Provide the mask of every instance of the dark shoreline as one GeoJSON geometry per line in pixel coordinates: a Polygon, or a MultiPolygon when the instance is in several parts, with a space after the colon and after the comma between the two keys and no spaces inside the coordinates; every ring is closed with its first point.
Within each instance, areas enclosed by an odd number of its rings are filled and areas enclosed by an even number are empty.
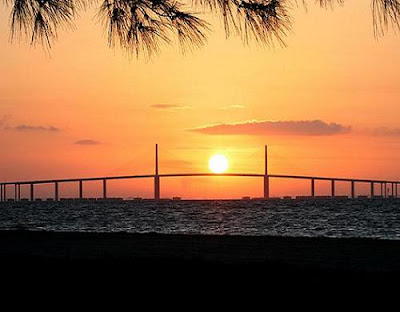
{"type": "Polygon", "coordinates": [[[138,278],[142,273],[146,276],[158,276],[172,273],[175,277],[195,274],[199,277],[215,272],[229,276],[233,273],[239,278],[251,275],[255,278],[267,277],[271,282],[304,280],[318,282],[325,281],[330,283],[348,281],[358,282],[369,281],[397,281],[400,276],[400,241],[362,238],[328,238],[253,236],[188,235],[113,233],[42,232],[36,231],[11,231],[0,231],[0,261],[3,267],[23,269],[27,272],[33,268],[44,273],[60,271],[66,274],[83,272],[87,273],[100,271],[105,275],[117,272],[134,276],[138,278]]]}

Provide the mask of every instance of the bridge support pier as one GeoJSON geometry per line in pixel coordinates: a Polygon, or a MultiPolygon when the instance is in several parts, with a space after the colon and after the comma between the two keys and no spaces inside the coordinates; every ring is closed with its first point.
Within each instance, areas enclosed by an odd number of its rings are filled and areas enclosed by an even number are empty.
{"type": "Polygon", "coordinates": [[[159,200],[160,198],[160,179],[159,175],[158,156],[158,144],[156,144],[155,151],[155,168],[154,187],[154,198],[155,200],[159,200]]]}
{"type": "Polygon", "coordinates": [[[34,201],[34,185],[32,182],[30,185],[30,201],[34,201]]]}
{"type": "Polygon", "coordinates": [[[7,201],[7,186],[5,183],[3,186],[3,201],[7,201]]]}
{"type": "Polygon", "coordinates": [[[14,201],[17,201],[17,184],[14,184],[14,201]]]}
{"type": "Polygon", "coordinates": [[[391,196],[393,199],[394,195],[394,183],[390,183],[392,184],[392,189],[391,196]]]}
{"type": "Polygon", "coordinates": [[[385,181],[384,184],[384,198],[387,198],[387,185],[385,181]]]}
{"type": "Polygon", "coordinates": [[[157,175],[154,179],[154,198],[155,200],[159,200],[160,198],[160,177],[158,176],[157,175]]]}
{"type": "Polygon", "coordinates": [[[370,196],[372,199],[375,195],[374,194],[374,182],[371,182],[370,185],[370,196]]]}
{"type": "Polygon", "coordinates": [[[351,181],[351,198],[354,199],[355,197],[355,181],[353,181],[355,180],[351,181]]]}
{"type": "Polygon", "coordinates": [[[79,180],[79,198],[82,199],[83,197],[83,181],[81,180],[79,180]]]}
{"type": "Polygon", "coordinates": [[[21,184],[18,184],[18,193],[17,200],[20,201],[21,199],[21,184]]]}
{"type": "Polygon", "coordinates": [[[3,200],[3,184],[0,184],[0,202],[4,201],[3,200]]]}
{"type": "Polygon", "coordinates": [[[55,182],[54,187],[56,188],[54,189],[55,193],[54,196],[54,200],[57,201],[59,200],[59,193],[58,182],[55,182]]]}
{"type": "Polygon", "coordinates": [[[335,196],[335,180],[331,180],[331,197],[334,198],[335,196]]]}
{"type": "Polygon", "coordinates": [[[106,185],[107,180],[105,179],[103,179],[103,199],[106,199],[107,197],[107,183],[106,185]]]}
{"type": "Polygon", "coordinates": [[[270,197],[269,192],[269,177],[268,175],[264,175],[264,199],[268,199],[270,197]]]}
{"type": "Polygon", "coordinates": [[[267,145],[265,145],[265,156],[264,154],[265,160],[265,165],[264,182],[264,189],[263,191],[264,199],[269,199],[270,197],[269,183],[268,166],[268,152],[267,145]]]}
{"type": "Polygon", "coordinates": [[[311,197],[314,198],[315,198],[315,180],[313,179],[311,179],[311,197]]]}

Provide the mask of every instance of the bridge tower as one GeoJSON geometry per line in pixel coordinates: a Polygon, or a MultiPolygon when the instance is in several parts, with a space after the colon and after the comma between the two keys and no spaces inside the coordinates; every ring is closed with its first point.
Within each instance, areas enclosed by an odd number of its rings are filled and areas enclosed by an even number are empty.
{"type": "Polygon", "coordinates": [[[154,187],[154,198],[155,200],[159,200],[160,198],[160,179],[159,175],[158,156],[158,144],[156,144],[155,149],[155,168],[154,187]]]}
{"type": "Polygon", "coordinates": [[[268,167],[268,156],[267,145],[265,145],[265,166],[264,183],[264,199],[268,199],[269,197],[269,184],[268,167]]]}

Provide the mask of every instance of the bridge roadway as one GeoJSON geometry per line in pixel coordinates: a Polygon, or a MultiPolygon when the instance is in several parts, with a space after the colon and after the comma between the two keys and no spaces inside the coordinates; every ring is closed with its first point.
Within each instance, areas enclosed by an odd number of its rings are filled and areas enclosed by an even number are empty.
{"type": "Polygon", "coordinates": [[[298,175],[266,174],[248,173],[175,173],[157,174],[133,175],[109,176],[80,178],[54,179],[4,182],[0,182],[0,200],[4,202],[7,198],[7,186],[14,185],[14,200],[21,200],[21,185],[30,185],[30,200],[34,200],[34,185],[43,184],[54,184],[54,188],[55,192],[54,197],[55,201],[59,199],[59,183],[75,182],[79,182],[79,198],[83,198],[83,182],[88,181],[103,181],[103,198],[107,198],[107,180],[132,179],[155,178],[155,194],[159,194],[160,183],[158,182],[160,178],[177,177],[252,177],[264,179],[264,198],[269,198],[269,178],[297,179],[311,180],[311,189],[310,196],[315,198],[315,181],[331,181],[331,196],[335,198],[335,182],[351,182],[351,197],[355,199],[355,183],[370,183],[370,196],[375,197],[374,188],[375,184],[381,185],[381,196],[387,197],[387,184],[392,186],[391,193],[393,197],[398,197],[398,187],[400,181],[392,180],[368,179],[333,177],[312,176],[298,175]]]}

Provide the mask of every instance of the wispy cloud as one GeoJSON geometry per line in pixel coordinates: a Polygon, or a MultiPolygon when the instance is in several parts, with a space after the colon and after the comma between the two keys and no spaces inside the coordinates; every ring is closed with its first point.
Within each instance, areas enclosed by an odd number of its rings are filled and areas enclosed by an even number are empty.
{"type": "Polygon", "coordinates": [[[203,126],[187,130],[210,135],[292,135],[315,136],[325,136],[349,133],[351,131],[351,127],[346,126],[336,123],[329,123],[319,120],[279,121],[266,121],[251,120],[247,121],[234,123],[223,123],[203,126]]]}
{"type": "Polygon", "coordinates": [[[88,139],[81,139],[83,140],[79,140],[75,142],[74,143],[74,144],[81,145],[96,145],[103,144],[99,141],[88,139]]]}
{"type": "Polygon", "coordinates": [[[151,107],[151,108],[159,110],[181,110],[190,109],[193,107],[184,105],[168,104],[154,104],[149,106],[151,107]]]}
{"type": "Polygon", "coordinates": [[[62,130],[59,128],[51,125],[49,126],[38,125],[20,124],[14,125],[10,125],[10,119],[11,119],[10,115],[3,115],[0,119],[0,129],[7,130],[22,132],[59,132],[62,130]]]}
{"type": "Polygon", "coordinates": [[[243,109],[246,107],[243,105],[227,105],[229,106],[220,107],[217,109],[224,110],[239,109],[243,109]]]}
{"type": "Polygon", "coordinates": [[[11,127],[7,127],[6,129],[10,129],[23,132],[27,132],[31,131],[35,132],[36,131],[41,132],[39,131],[50,132],[57,132],[61,131],[61,129],[53,126],[36,126],[30,125],[23,124],[19,125],[11,127]]]}

